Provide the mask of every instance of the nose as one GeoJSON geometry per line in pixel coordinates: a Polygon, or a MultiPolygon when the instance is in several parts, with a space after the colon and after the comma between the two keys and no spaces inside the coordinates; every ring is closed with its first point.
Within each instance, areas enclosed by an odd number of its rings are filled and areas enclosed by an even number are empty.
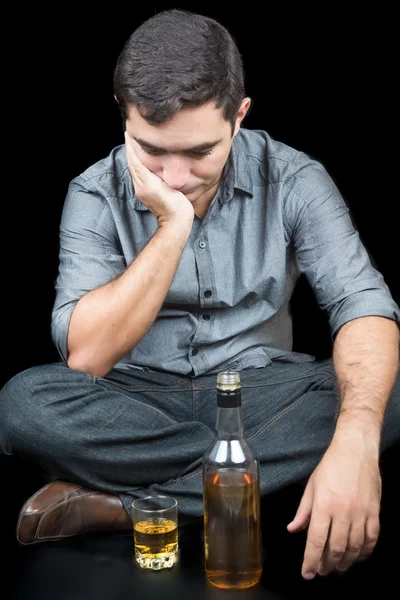
{"type": "Polygon", "coordinates": [[[162,178],[167,185],[174,189],[179,190],[184,188],[189,179],[190,173],[190,168],[185,164],[185,160],[180,157],[170,157],[168,161],[163,165],[162,178]]]}

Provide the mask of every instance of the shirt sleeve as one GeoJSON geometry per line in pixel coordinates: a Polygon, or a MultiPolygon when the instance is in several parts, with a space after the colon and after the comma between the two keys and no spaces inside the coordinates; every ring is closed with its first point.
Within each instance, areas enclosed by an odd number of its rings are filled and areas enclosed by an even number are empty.
{"type": "Polygon", "coordinates": [[[285,183],[285,197],[284,220],[296,252],[300,272],[304,273],[315,295],[319,307],[328,314],[332,339],[344,323],[363,316],[384,316],[400,323],[400,312],[382,275],[372,264],[370,257],[354,225],[347,205],[333,180],[321,163],[308,157],[303,153],[299,153],[291,174],[285,183]]]}
{"type": "Polygon", "coordinates": [[[79,299],[88,292],[110,282],[118,277],[126,268],[125,260],[120,249],[109,205],[106,198],[96,190],[91,190],[89,184],[79,176],[71,182],[68,189],[61,218],[59,236],[59,265],[55,288],[55,299],[51,320],[51,336],[62,360],[67,361],[68,356],[67,341],[68,331],[71,315],[79,299]]]}

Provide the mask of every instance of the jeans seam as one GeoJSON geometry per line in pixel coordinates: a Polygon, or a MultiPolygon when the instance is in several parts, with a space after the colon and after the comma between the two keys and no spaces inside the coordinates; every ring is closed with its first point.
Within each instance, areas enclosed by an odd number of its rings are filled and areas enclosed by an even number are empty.
{"type": "Polygon", "coordinates": [[[137,387],[134,385],[128,385],[114,381],[110,381],[105,378],[101,378],[93,375],[93,380],[89,379],[89,382],[96,383],[100,385],[103,383],[113,386],[117,388],[121,388],[131,392],[131,391],[140,392],[152,391],[153,392],[173,392],[190,391],[192,387],[187,387],[181,386],[176,388],[168,386],[151,386],[137,387]]]}
{"type": "MultiPolygon", "coordinates": [[[[174,423],[174,424],[178,423],[178,421],[170,416],[168,414],[157,407],[151,404],[137,398],[134,398],[132,401],[136,402],[141,405],[149,408],[157,412],[167,419],[170,423],[174,423]]],[[[122,390],[118,389],[116,390],[110,390],[115,393],[120,394],[125,398],[127,397],[124,395],[122,390]]],[[[105,427],[109,424],[105,423],[104,427],[105,427]]]]}
{"type": "MultiPolygon", "coordinates": [[[[116,383],[107,380],[107,378],[89,375],[89,381],[93,383],[98,383],[103,381],[112,385],[120,386],[130,391],[144,392],[149,391],[155,392],[166,391],[176,392],[181,391],[191,391],[200,392],[204,390],[211,390],[215,389],[215,384],[214,382],[208,386],[204,387],[196,385],[196,380],[193,381],[191,385],[181,384],[178,383],[178,387],[162,386],[156,386],[152,385],[140,387],[116,383]]],[[[242,389],[250,389],[272,386],[284,383],[288,383],[294,381],[300,381],[315,377],[315,373],[311,373],[303,376],[293,376],[295,377],[281,379],[270,382],[262,382],[254,384],[242,384],[242,389]]],[[[332,377],[332,373],[321,370],[320,374],[328,377],[332,377]]]]}
{"type": "MultiPolygon", "coordinates": [[[[248,383],[250,384],[241,383],[242,390],[247,389],[259,388],[278,385],[295,381],[300,381],[305,380],[309,378],[315,377],[315,373],[310,373],[309,375],[305,375],[300,377],[287,378],[274,381],[270,382],[262,382],[254,384],[248,383]]],[[[215,384],[213,384],[208,387],[194,387],[194,391],[212,390],[215,389],[215,384]]],[[[321,371],[320,374],[325,376],[332,379],[332,373],[324,371],[321,371]]]]}
{"type": "Polygon", "coordinates": [[[168,387],[152,388],[137,388],[133,386],[124,386],[107,382],[110,385],[115,385],[116,388],[119,388],[124,389],[130,392],[178,392],[185,391],[189,392],[190,390],[191,389],[183,388],[179,388],[177,389],[168,387]]]}
{"type": "MultiPolygon", "coordinates": [[[[289,382],[305,380],[312,377],[315,377],[315,373],[311,373],[310,375],[306,375],[301,377],[295,377],[288,379],[274,381],[270,383],[269,382],[265,383],[244,385],[242,383],[242,389],[253,388],[272,386],[279,384],[289,383],[289,382]]],[[[319,374],[324,375],[328,378],[332,378],[332,373],[324,372],[326,371],[321,371],[319,374]]]]}
{"type": "Polygon", "coordinates": [[[295,407],[301,403],[302,403],[305,398],[309,395],[315,393],[315,389],[314,391],[309,391],[304,394],[299,398],[287,407],[283,409],[279,412],[266,423],[253,435],[249,436],[248,440],[249,442],[255,439],[265,431],[272,425],[277,422],[280,418],[289,412],[295,407]]]}
{"type": "Polygon", "coordinates": [[[162,484],[167,487],[171,488],[175,487],[179,485],[184,481],[193,477],[202,472],[202,466],[200,466],[193,472],[183,476],[174,481],[170,484],[162,484]]]}

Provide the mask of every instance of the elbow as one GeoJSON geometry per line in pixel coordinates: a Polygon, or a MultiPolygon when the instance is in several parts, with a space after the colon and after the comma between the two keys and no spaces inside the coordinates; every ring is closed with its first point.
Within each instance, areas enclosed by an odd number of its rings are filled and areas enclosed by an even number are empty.
{"type": "Polygon", "coordinates": [[[79,353],[73,352],[69,354],[67,364],[70,369],[90,374],[97,377],[103,377],[110,371],[110,367],[106,367],[93,360],[89,360],[87,356],[80,355],[79,353]]]}

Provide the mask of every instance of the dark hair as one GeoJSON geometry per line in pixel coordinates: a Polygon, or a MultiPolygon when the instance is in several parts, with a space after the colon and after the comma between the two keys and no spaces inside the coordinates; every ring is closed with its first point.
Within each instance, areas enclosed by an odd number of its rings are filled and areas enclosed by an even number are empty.
{"type": "Polygon", "coordinates": [[[212,18],[182,10],[170,9],[159,13],[147,20],[134,31],[125,44],[118,58],[114,74],[114,94],[119,104],[124,120],[128,115],[128,105],[135,105],[141,116],[153,125],[165,123],[183,108],[201,106],[214,99],[218,108],[222,108],[224,119],[232,123],[232,133],[237,112],[244,97],[244,74],[241,56],[233,38],[226,28],[212,18]]]}

